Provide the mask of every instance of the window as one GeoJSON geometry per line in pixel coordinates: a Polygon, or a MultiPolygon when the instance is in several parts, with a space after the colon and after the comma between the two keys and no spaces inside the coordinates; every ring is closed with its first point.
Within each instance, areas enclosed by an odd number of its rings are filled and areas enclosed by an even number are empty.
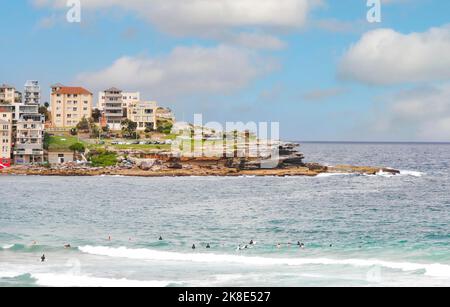
{"type": "Polygon", "coordinates": [[[71,114],[67,114],[67,118],[71,118],[73,116],[71,114]]]}

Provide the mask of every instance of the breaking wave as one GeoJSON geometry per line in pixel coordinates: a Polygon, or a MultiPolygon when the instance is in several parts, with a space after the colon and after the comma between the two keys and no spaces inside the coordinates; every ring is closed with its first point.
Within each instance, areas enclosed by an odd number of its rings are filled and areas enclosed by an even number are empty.
{"type": "Polygon", "coordinates": [[[191,262],[204,263],[230,263],[261,266],[286,265],[291,266],[316,265],[345,265],[359,267],[368,267],[377,266],[406,271],[424,271],[425,275],[437,277],[445,277],[450,278],[450,266],[438,263],[432,264],[427,264],[403,262],[393,262],[374,259],[339,259],[317,258],[277,258],[255,257],[249,257],[236,255],[191,253],[180,253],[174,252],[158,251],[147,249],[129,249],[125,247],[114,248],[99,246],[83,246],[78,249],[84,253],[103,256],[141,260],[166,261],[191,262]]]}

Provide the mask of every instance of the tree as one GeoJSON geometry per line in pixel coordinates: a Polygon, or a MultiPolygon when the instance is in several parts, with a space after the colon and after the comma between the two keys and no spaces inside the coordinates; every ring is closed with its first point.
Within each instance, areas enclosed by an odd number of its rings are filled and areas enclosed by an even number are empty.
{"type": "Polygon", "coordinates": [[[75,152],[81,153],[85,151],[85,147],[83,143],[78,142],[73,144],[68,148],[71,150],[75,152]]]}
{"type": "Polygon", "coordinates": [[[122,130],[122,132],[127,136],[131,138],[132,137],[136,137],[136,135],[137,123],[132,121],[128,119],[126,119],[121,122],[122,130]]]}
{"type": "Polygon", "coordinates": [[[170,134],[172,130],[173,126],[173,123],[169,121],[165,120],[158,120],[157,123],[157,131],[161,133],[168,134],[170,134]]]}
{"type": "Polygon", "coordinates": [[[76,128],[81,131],[85,131],[83,132],[89,131],[90,127],[90,123],[89,122],[86,118],[87,117],[83,117],[81,121],[77,124],[76,128]]]}
{"type": "Polygon", "coordinates": [[[77,129],[75,128],[71,128],[70,133],[72,136],[76,136],[78,133],[77,129]]]}
{"type": "Polygon", "coordinates": [[[96,108],[96,109],[93,110],[92,115],[93,120],[97,123],[98,123],[102,115],[100,110],[96,108]]]}
{"type": "Polygon", "coordinates": [[[50,119],[50,115],[46,106],[39,106],[38,112],[42,115],[46,116],[45,117],[45,121],[48,121],[50,119]]]}

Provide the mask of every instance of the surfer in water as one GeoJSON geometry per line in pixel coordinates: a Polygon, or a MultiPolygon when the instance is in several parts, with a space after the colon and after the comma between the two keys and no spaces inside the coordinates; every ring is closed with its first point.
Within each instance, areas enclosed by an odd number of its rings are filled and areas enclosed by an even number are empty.
{"type": "Polygon", "coordinates": [[[197,249],[196,248],[195,244],[193,244],[192,247],[193,250],[197,249]]]}
{"type": "Polygon", "coordinates": [[[41,262],[45,262],[46,260],[45,254],[43,254],[41,258],[41,262]]]}
{"type": "Polygon", "coordinates": [[[163,239],[161,235],[159,238],[159,241],[162,241],[163,239]]]}
{"type": "Polygon", "coordinates": [[[210,249],[211,248],[209,242],[206,246],[207,249],[210,249]]]}
{"type": "Polygon", "coordinates": [[[249,245],[254,245],[255,243],[252,239],[249,243],[249,245]]]}
{"type": "Polygon", "coordinates": [[[63,246],[65,247],[63,248],[67,249],[71,248],[71,245],[69,244],[67,244],[63,246]]]}

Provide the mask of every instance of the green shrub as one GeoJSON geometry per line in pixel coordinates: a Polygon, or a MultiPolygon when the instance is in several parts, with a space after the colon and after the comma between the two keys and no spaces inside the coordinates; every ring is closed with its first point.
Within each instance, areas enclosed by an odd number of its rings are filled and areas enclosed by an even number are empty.
{"type": "Polygon", "coordinates": [[[84,144],[77,142],[79,143],[75,143],[70,146],[69,149],[75,152],[77,152],[81,153],[85,151],[85,147],[84,144]]]}
{"type": "Polygon", "coordinates": [[[89,159],[94,167],[104,167],[115,166],[117,163],[117,157],[116,153],[103,151],[99,150],[91,155],[89,159]]]}

